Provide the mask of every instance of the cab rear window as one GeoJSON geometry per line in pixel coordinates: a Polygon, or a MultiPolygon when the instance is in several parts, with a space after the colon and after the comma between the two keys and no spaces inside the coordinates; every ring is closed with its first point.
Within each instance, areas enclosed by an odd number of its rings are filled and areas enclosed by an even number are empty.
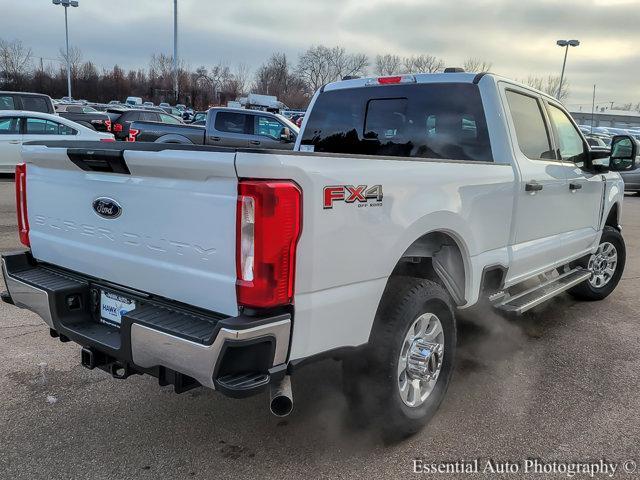
{"type": "Polygon", "coordinates": [[[477,85],[449,83],[371,87],[328,91],[321,94],[313,107],[301,141],[302,150],[331,153],[411,157],[476,161],[493,161],[486,121],[477,85]]]}

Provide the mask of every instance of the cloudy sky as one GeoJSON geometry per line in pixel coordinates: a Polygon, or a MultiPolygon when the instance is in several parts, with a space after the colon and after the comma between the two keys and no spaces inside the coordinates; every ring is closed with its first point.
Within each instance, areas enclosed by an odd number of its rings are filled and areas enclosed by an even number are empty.
{"type": "MultiPolygon", "coordinates": [[[[582,44],[570,51],[566,74],[572,87],[568,105],[583,104],[583,108],[590,109],[592,88],[597,83],[597,102],[640,103],[640,0],[233,0],[179,0],[180,56],[192,67],[212,65],[222,61],[232,65],[242,62],[255,68],[274,51],[284,51],[294,61],[300,52],[312,44],[341,45],[351,51],[365,53],[373,57],[379,53],[415,54],[426,53],[442,57],[450,67],[460,65],[467,57],[478,57],[493,63],[493,72],[522,80],[529,75],[544,76],[560,73],[563,52],[554,42],[561,38],[578,38],[582,44]]],[[[151,53],[172,52],[172,0],[80,0],[80,7],[69,12],[71,44],[82,48],[84,58],[106,68],[116,64],[127,68],[147,67],[151,53]]],[[[19,39],[32,48],[35,58],[54,59],[64,42],[63,8],[52,5],[50,0],[0,0],[0,37],[8,40],[19,39]]]]}

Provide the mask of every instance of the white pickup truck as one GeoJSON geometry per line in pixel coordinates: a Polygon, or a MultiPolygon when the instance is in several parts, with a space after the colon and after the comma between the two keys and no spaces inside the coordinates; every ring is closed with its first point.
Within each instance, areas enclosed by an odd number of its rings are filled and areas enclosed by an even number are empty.
{"type": "Polygon", "coordinates": [[[324,86],[314,97],[293,151],[264,151],[148,143],[116,144],[49,142],[25,145],[16,175],[19,238],[29,250],[2,256],[6,301],[40,314],[54,337],[82,345],[81,362],[86,368],[101,368],[119,379],[146,372],[180,392],[199,385],[239,398],[271,387],[271,411],[282,416],[292,409],[291,376],[306,363],[329,356],[342,359],[346,394],[355,412],[367,415],[387,434],[401,436],[417,431],[434,414],[444,395],[452,373],[456,346],[456,310],[490,302],[494,308],[519,314],[566,290],[580,299],[599,300],[613,292],[624,270],[625,248],[619,225],[624,186],[617,172],[636,163],[637,145],[629,136],[615,137],[611,154],[592,151],[567,112],[553,97],[492,74],[443,73],[346,80],[324,86]]]}

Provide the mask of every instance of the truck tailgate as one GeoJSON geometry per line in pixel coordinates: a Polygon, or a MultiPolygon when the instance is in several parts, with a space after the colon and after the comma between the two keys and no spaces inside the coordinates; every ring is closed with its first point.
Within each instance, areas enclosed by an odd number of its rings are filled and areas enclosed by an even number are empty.
{"type": "Polygon", "coordinates": [[[237,315],[235,247],[236,224],[237,180],[234,163],[235,152],[171,150],[156,151],[126,150],[122,154],[126,172],[114,173],[109,159],[102,165],[87,161],[90,150],[98,160],[119,154],[119,149],[103,156],[97,143],[95,149],[68,149],[78,155],[73,158],[82,168],[71,161],[67,149],[33,145],[23,147],[23,158],[27,165],[27,203],[32,253],[36,259],[127,287],[228,315],[237,315]],[[106,199],[107,216],[100,216],[93,204],[98,199],[106,199]]]}

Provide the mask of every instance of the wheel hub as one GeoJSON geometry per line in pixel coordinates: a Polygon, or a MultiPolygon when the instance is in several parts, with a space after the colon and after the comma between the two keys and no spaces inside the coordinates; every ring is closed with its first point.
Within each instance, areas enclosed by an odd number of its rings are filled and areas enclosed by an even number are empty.
{"type": "Polygon", "coordinates": [[[408,330],[403,341],[398,361],[398,388],[401,399],[408,407],[418,407],[424,403],[434,389],[442,369],[444,357],[444,333],[442,325],[438,317],[432,313],[426,313],[419,316],[412,324],[408,330]]]}
{"type": "Polygon", "coordinates": [[[600,244],[597,251],[590,258],[588,264],[588,269],[592,274],[589,280],[590,284],[595,288],[603,288],[612,279],[617,267],[617,251],[614,245],[609,242],[605,242],[600,244]]]}
{"type": "Polygon", "coordinates": [[[410,378],[425,381],[431,380],[439,371],[442,363],[443,354],[443,348],[440,344],[426,341],[420,338],[414,340],[409,350],[409,354],[407,360],[407,374],[410,378]]]}

